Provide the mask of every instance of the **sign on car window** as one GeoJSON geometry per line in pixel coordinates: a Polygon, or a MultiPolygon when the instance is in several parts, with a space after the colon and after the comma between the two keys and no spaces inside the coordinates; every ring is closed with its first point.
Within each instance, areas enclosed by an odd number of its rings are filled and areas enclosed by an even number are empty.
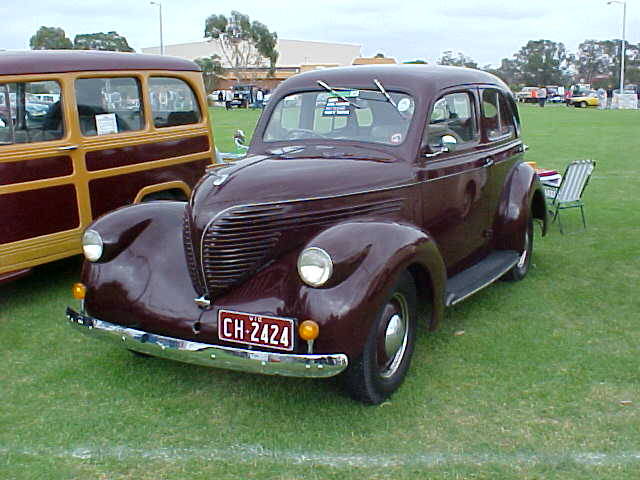
{"type": "Polygon", "coordinates": [[[81,132],[86,136],[102,135],[140,130],[144,127],[139,81],[135,78],[129,77],[113,77],[111,78],[91,78],[79,79],[75,82],[77,106],[81,132]]]}

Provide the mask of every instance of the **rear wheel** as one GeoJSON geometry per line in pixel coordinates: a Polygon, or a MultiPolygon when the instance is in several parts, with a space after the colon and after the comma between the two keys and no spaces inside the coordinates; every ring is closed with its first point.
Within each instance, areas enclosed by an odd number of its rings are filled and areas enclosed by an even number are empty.
{"type": "Polygon", "coordinates": [[[530,268],[533,249],[533,235],[534,231],[532,218],[530,217],[527,224],[527,228],[525,234],[523,249],[517,264],[509,271],[504,275],[503,279],[509,281],[518,281],[523,279],[527,274],[530,268]]]}
{"type": "Polygon", "coordinates": [[[343,375],[344,386],[353,398],[369,404],[380,404],[400,387],[408,370],[415,344],[416,328],[416,289],[411,275],[405,271],[400,276],[390,295],[386,300],[371,327],[361,356],[351,363],[343,375]]]}

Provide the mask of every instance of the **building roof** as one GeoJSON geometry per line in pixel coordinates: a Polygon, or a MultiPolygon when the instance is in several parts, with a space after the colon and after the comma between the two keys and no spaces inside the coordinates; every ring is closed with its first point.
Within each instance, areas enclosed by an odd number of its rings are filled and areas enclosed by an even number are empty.
{"type": "MultiPolygon", "coordinates": [[[[351,65],[354,59],[361,56],[361,45],[340,43],[305,41],[299,40],[278,39],[276,49],[280,53],[275,68],[289,68],[309,64],[335,64],[341,66],[351,65]]],[[[216,41],[203,41],[163,46],[165,54],[194,60],[198,58],[207,57],[218,54],[222,59],[223,66],[228,67],[221,51],[216,41]]],[[[161,49],[156,46],[141,49],[143,53],[159,54],[161,49]]]]}
{"type": "Polygon", "coordinates": [[[189,60],[164,56],[102,51],[76,50],[35,50],[33,51],[22,51],[0,52],[0,75],[12,75],[46,73],[60,73],[76,71],[149,70],[200,71],[198,65],[189,60]]]}
{"type": "Polygon", "coordinates": [[[356,65],[367,65],[388,64],[397,64],[396,58],[380,57],[360,57],[353,60],[355,61],[351,64],[356,65]]]}

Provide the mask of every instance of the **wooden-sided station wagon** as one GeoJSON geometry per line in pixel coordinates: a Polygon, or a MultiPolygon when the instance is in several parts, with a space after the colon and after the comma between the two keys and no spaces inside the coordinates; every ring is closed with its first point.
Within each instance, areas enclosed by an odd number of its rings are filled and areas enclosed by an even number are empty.
{"type": "Polygon", "coordinates": [[[21,276],[34,266],[81,252],[81,235],[93,219],[118,207],[151,199],[188,199],[195,184],[212,160],[213,145],[211,141],[201,71],[195,63],[181,59],[124,53],[80,51],[34,51],[30,52],[0,52],[0,283],[21,276]]]}
{"type": "Polygon", "coordinates": [[[246,159],[208,171],[194,191],[188,203],[166,202],[133,206],[108,214],[89,227],[84,236],[85,263],[81,283],[74,286],[75,297],[81,299],[81,311],[66,310],[72,324],[88,334],[109,339],[133,351],[209,366],[269,374],[309,377],[340,376],[351,396],[368,403],[380,403],[400,386],[410,365],[419,319],[435,329],[447,306],[454,305],[496,280],[521,280],[530,268],[535,218],[541,221],[544,235],[547,221],[544,194],[534,170],[524,162],[519,119],[513,96],[504,83],[488,73],[468,69],[412,65],[334,68],[297,75],[280,85],[259,121],[246,159]],[[431,306],[427,318],[416,318],[417,302],[431,306]]]}

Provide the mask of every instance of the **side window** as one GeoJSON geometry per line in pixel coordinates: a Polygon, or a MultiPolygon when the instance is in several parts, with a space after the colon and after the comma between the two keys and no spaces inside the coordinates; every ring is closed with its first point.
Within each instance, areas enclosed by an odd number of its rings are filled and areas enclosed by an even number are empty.
{"type": "Polygon", "coordinates": [[[153,77],[149,79],[149,92],[152,109],[154,125],[157,128],[191,124],[198,123],[201,118],[201,113],[198,105],[197,98],[192,89],[184,80],[171,77],[153,77]]]}
{"type": "Polygon", "coordinates": [[[516,130],[514,122],[514,115],[511,110],[509,103],[502,93],[494,89],[485,89],[482,93],[482,108],[483,112],[482,121],[483,129],[485,130],[488,140],[494,141],[506,139],[515,137],[516,130]]]}
{"type": "Polygon", "coordinates": [[[144,123],[140,98],[140,83],[136,78],[128,77],[116,77],[112,78],[91,78],[79,79],[75,81],[76,99],[81,131],[83,135],[90,136],[111,134],[139,130],[144,127],[144,123]]]}
{"type": "Polygon", "coordinates": [[[61,106],[62,101],[60,84],[55,81],[36,81],[30,82],[0,83],[0,144],[26,143],[56,140],[64,136],[63,112],[61,106]]]}
{"type": "Polygon", "coordinates": [[[477,124],[474,112],[474,104],[473,99],[469,93],[463,92],[456,92],[444,96],[435,102],[430,117],[425,134],[426,143],[432,148],[439,148],[442,144],[442,136],[449,135],[455,137],[458,143],[465,143],[470,142],[476,139],[478,135],[477,124]]]}

